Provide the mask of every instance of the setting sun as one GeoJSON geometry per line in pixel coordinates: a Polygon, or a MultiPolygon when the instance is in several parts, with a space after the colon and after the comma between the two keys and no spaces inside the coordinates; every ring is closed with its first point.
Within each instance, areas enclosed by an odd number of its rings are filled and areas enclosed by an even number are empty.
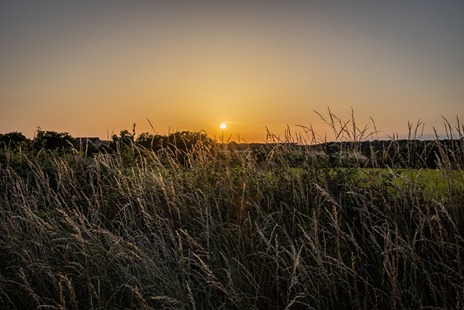
{"type": "Polygon", "coordinates": [[[284,137],[288,128],[295,134],[307,135],[304,127],[313,128],[325,141],[325,131],[331,136],[332,131],[318,115],[329,107],[337,116],[346,121],[350,119],[354,110],[359,125],[375,120],[380,139],[398,133],[403,139],[408,137],[408,123],[419,119],[425,124],[424,135],[434,139],[434,126],[444,135],[442,115],[448,119],[464,118],[462,106],[464,99],[464,41],[464,1],[380,1],[367,5],[340,0],[324,2],[296,1],[200,1],[194,5],[189,1],[134,1],[113,0],[91,1],[61,1],[58,6],[49,1],[0,1],[0,109],[0,134],[18,131],[29,137],[35,137],[37,127],[83,137],[97,137],[110,141],[112,135],[137,124],[137,133],[152,132],[162,135],[177,131],[204,131],[211,137],[226,135],[232,139],[243,139],[250,143],[261,143],[269,138],[268,134],[284,137]]]}

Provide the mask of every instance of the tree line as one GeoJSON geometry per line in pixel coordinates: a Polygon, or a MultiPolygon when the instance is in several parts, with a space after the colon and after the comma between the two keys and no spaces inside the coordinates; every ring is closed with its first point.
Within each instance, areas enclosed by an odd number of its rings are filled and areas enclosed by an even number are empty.
{"type": "Polygon", "coordinates": [[[0,134],[0,146],[14,149],[22,147],[25,150],[48,150],[60,152],[65,152],[74,149],[85,149],[91,153],[102,151],[114,151],[121,147],[134,145],[141,146],[149,150],[158,151],[166,148],[179,150],[187,152],[199,144],[209,147],[214,146],[215,141],[207,136],[205,132],[195,132],[185,131],[177,132],[166,135],[153,134],[145,132],[137,136],[134,129],[132,133],[127,130],[120,131],[119,135],[113,134],[111,141],[103,141],[100,146],[96,146],[86,138],[76,138],[65,132],[61,132],[41,130],[37,130],[34,139],[29,139],[20,132],[13,132],[0,134]]]}
{"type": "Polygon", "coordinates": [[[134,146],[154,152],[174,152],[183,164],[187,159],[187,155],[197,148],[202,148],[214,153],[219,150],[226,150],[231,153],[249,150],[259,162],[273,162],[277,164],[284,159],[286,164],[295,167],[302,167],[315,160],[324,161],[328,167],[354,167],[426,168],[439,168],[445,164],[447,168],[458,169],[459,163],[464,162],[464,139],[428,140],[405,139],[346,142],[328,142],[315,145],[299,145],[294,143],[248,144],[238,144],[232,141],[226,145],[217,143],[204,132],[183,131],[162,135],[145,132],[137,135],[134,126],[132,131],[124,130],[112,136],[111,140],[95,145],[85,138],[76,138],[65,132],[48,131],[39,129],[33,139],[29,139],[20,132],[12,132],[0,135],[0,147],[37,152],[41,150],[46,150],[61,154],[76,150],[84,152],[89,156],[100,152],[111,153],[130,150],[134,146]],[[274,156],[276,150],[280,150],[281,156],[274,156]]]}

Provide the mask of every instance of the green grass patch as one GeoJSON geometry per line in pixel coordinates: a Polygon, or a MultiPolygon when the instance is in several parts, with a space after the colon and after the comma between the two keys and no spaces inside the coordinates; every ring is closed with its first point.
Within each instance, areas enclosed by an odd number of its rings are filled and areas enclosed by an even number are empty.
{"type": "Polygon", "coordinates": [[[389,179],[395,186],[410,186],[413,184],[423,189],[429,193],[441,197],[445,196],[452,191],[464,191],[464,172],[460,170],[428,169],[396,169],[374,168],[358,168],[357,175],[360,180],[367,182],[381,182],[389,179]]]}

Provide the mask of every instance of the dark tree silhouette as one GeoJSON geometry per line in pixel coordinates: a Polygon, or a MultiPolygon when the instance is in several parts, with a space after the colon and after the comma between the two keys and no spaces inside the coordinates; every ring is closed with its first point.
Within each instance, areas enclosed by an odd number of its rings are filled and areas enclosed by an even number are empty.
{"type": "Polygon", "coordinates": [[[48,131],[38,130],[35,139],[33,140],[34,148],[37,150],[41,149],[54,150],[68,150],[73,148],[76,143],[76,139],[71,136],[66,132],[62,132],[48,131]]]}
{"type": "Polygon", "coordinates": [[[11,148],[15,148],[19,146],[24,145],[29,142],[31,141],[20,132],[12,132],[4,134],[0,134],[0,146],[5,146],[11,148]]]}

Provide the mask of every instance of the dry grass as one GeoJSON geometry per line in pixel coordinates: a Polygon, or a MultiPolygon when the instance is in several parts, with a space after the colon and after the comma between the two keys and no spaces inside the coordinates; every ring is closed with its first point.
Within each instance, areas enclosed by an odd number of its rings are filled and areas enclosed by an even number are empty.
{"type": "MultiPolygon", "coordinates": [[[[59,156],[49,153],[31,154],[5,149],[1,151],[0,176],[0,302],[2,309],[127,309],[386,309],[420,308],[459,309],[464,308],[464,218],[462,193],[453,192],[454,186],[462,186],[462,162],[458,162],[458,174],[451,173],[453,158],[444,157],[441,168],[449,185],[448,190],[436,197],[417,182],[395,182],[396,173],[377,176],[375,181],[361,184],[351,169],[337,169],[328,173],[323,159],[314,158],[297,173],[284,163],[291,150],[284,145],[270,152],[263,162],[258,162],[252,153],[212,153],[199,145],[188,154],[188,166],[180,165],[172,152],[152,153],[135,146],[111,155],[102,153],[90,158],[79,152],[59,156]]],[[[329,113],[329,124],[341,139],[359,141],[369,135],[367,126],[360,130],[354,121],[342,122],[329,113]]],[[[463,152],[463,138],[459,130],[448,127],[460,140],[453,153],[463,152]]]]}

